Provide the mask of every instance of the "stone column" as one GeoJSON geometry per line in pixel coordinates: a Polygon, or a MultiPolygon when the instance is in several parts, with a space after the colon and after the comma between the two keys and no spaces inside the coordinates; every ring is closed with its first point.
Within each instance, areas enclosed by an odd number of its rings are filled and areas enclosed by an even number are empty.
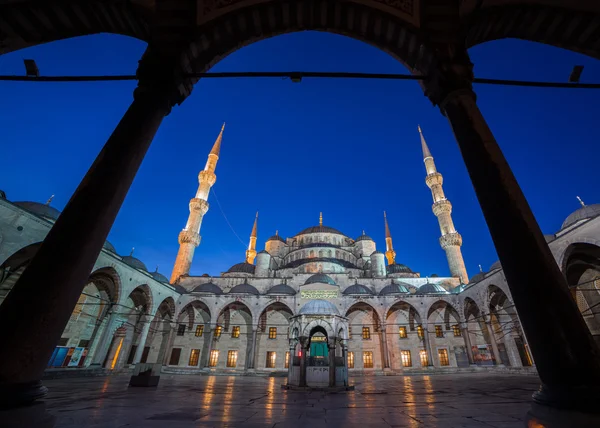
{"type": "Polygon", "coordinates": [[[216,326],[211,325],[210,328],[210,333],[208,341],[206,358],[205,365],[206,368],[210,367],[210,361],[215,332],[216,326]]]}
{"type": "Polygon", "coordinates": [[[424,327],[423,329],[424,335],[424,346],[427,352],[428,358],[428,366],[435,366],[434,362],[433,357],[429,335],[428,328],[424,327]]]}
{"type": "Polygon", "coordinates": [[[163,332],[163,336],[159,350],[156,362],[163,365],[167,365],[170,357],[170,353],[175,336],[175,328],[174,324],[169,323],[169,327],[167,332],[163,332]]]}
{"type": "Polygon", "coordinates": [[[308,345],[308,338],[300,338],[301,349],[300,364],[300,369],[299,386],[306,387],[306,356],[308,345]]]}
{"type": "Polygon", "coordinates": [[[336,347],[335,340],[333,340],[328,343],[329,353],[329,385],[330,387],[334,387],[336,382],[335,369],[335,365],[336,347]]]}
{"type": "Polygon", "coordinates": [[[40,381],[49,359],[66,325],[86,283],[124,199],[159,126],[174,104],[183,101],[181,79],[176,79],[178,72],[172,61],[153,53],[153,49],[149,46],[138,68],[139,85],[134,94],[134,100],[48,234],[38,251],[0,307],[0,398],[6,406],[14,406],[30,402],[45,395],[47,390],[40,381]],[[23,307],[36,316],[23,317],[23,307]]]}
{"type": "Polygon", "coordinates": [[[295,343],[292,343],[292,340],[290,340],[289,354],[288,375],[288,385],[292,384],[291,383],[293,367],[294,367],[293,364],[295,352],[295,343]]]}
{"type": "Polygon", "coordinates": [[[150,328],[151,324],[151,320],[147,315],[142,318],[143,325],[142,329],[134,357],[133,364],[137,364],[140,363],[145,346],[147,338],[150,328]]]}
{"type": "Polygon", "coordinates": [[[112,338],[114,332],[117,315],[115,307],[113,306],[110,313],[107,317],[108,319],[105,318],[105,324],[101,334],[100,334],[94,349],[91,352],[91,365],[102,365],[103,362],[108,351],[108,347],[112,338]]]}
{"type": "Polygon", "coordinates": [[[387,325],[383,324],[381,330],[382,351],[382,364],[384,369],[389,369],[390,367],[390,361],[387,341],[386,326],[387,325]]]}
{"type": "MultiPolygon", "coordinates": [[[[453,57],[434,60],[426,73],[427,77],[423,83],[428,97],[439,106],[451,125],[491,234],[524,330],[527,336],[542,384],[540,391],[534,394],[534,399],[541,404],[584,411],[598,408],[600,378],[600,353],[569,291],[565,278],[557,265],[523,193],[494,137],[476,103],[476,97],[471,88],[472,67],[466,51],[449,49],[453,57]]],[[[524,146],[523,155],[528,151],[524,146]]]]}
{"type": "Polygon", "coordinates": [[[249,369],[254,369],[256,365],[255,362],[255,351],[256,347],[257,335],[258,326],[253,326],[251,342],[248,345],[247,357],[247,361],[246,368],[249,369]]]}
{"type": "Polygon", "coordinates": [[[460,325],[462,335],[465,343],[466,351],[468,359],[470,365],[475,365],[472,351],[472,347],[470,338],[467,323],[465,322],[461,322],[460,325]]]}
{"type": "Polygon", "coordinates": [[[502,359],[500,355],[494,330],[491,321],[490,315],[488,314],[482,313],[482,317],[487,329],[495,359],[495,365],[503,365],[502,359]]]}
{"type": "Polygon", "coordinates": [[[348,360],[347,362],[348,356],[348,352],[346,344],[342,344],[342,354],[344,369],[345,370],[344,375],[344,386],[348,386],[348,379],[349,373],[348,360]]]}
{"type": "Polygon", "coordinates": [[[102,332],[104,332],[107,327],[107,324],[109,313],[113,305],[109,304],[104,306],[101,314],[90,338],[88,349],[88,353],[84,363],[86,367],[90,366],[93,361],[93,357],[96,349],[102,336],[102,332]]]}

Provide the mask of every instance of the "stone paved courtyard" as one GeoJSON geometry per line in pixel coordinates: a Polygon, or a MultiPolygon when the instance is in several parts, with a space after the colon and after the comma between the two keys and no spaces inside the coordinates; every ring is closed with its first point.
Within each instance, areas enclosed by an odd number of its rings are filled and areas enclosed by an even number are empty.
{"type": "Polygon", "coordinates": [[[414,376],[357,377],[350,379],[356,385],[356,391],[340,393],[282,391],[281,386],[286,378],[162,375],[158,388],[128,388],[129,376],[116,376],[105,378],[83,378],[45,381],[51,392],[45,401],[48,424],[35,423],[36,426],[73,427],[245,427],[386,427],[488,427],[502,428],[526,426],[525,415],[529,409],[531,393],[537,389],[539,380],[534,376],[497,375],[486,373],[473,374],[414,376]]]}

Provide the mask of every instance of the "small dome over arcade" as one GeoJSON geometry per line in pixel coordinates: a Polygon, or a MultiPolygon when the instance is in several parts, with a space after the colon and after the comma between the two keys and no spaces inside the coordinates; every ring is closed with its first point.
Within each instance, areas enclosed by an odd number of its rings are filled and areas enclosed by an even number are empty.
{"type": "Polygon", "coordinates": [[[342,293],[344,295],[373,295],[374,293],[366,286],[358,283],[353,285],[346,288],[342,293]]]}
{"type": "Polygon", "coordinates": [[[308,278],[304,284],[305,285],[316,283],[324,283],[332,285],[336,285],[335,281],[330,277],[327,275],[322,273],[318,273],[308,278]]]}
{"type": "Polygon", "coordinates": [[[569,215],[562,224],[561,229],[564,229],[575,224],[580,221],[586,219],[590,219],[600,215],[600,204],[594,204],[590,205],[584,205],[569,215]]]}
{"type": "Polygon", "coordinates": [[[258,290],[253,286],[247,283],[243,283],[235,286],[230,289],[229,293],[232,294],[245,294],[258,295],[260,294],[258,290]]]}
{"type": "Polygon", "coordinates": [[[469,283],[476,283],[480,281],[485,278],[485,274],[483,271],[472,276],[470,280],[469,279],[469,283]]]}
{"type": "Polygon", "coordinates": [[[140,270],[148,272],[148,270],[146,266],[142,261],[137,258],[133,257],[133,248],[129,256],[122,256],[122,261],[129,266],[134,268],[140,270]]]}
{"type": "Polygon", "coordinates": [[[339,315],[339,311],[334,304],[325,300],[318,299],[307,302],[300,310],[298,314],[309,315],[339,315]]]}
{"type": "Polygon", "coordinates": [[[245,262],[241,263],[239,263],[232,266],[226,273],[243,273],[254,274],[255,269],[255,265],[245,262]]]}
{"type": "Polygon", "coordinates": [[[113,253],[117,254],[117,252],[114,246],[107,240],[107,242],[106,240],[103,246],[103,250],[104,249],[113,253]]]}
{"type": "Polygon", "coordinates": [[[158,272],[158,266],[156,271],[151,273],[152,276],[156,281],[169,284],[169,282],[168,278],[162,274],[158,272]]]}
{"type": "Polygon", "coordinates": [[[410,292],[406,283],[406,285],[402,283],[396,283],[392,282],[392,284],[386,286],[380,291],[379,295],[382,296],[398,294],[406,294],[410,293],[410,292]]]}
{"type": "Polygon", "coordinates": [[[401,264],[396,263],[391,265],[387,265],[386,269],[388,274],[403,273],[413,273],[413,272],[408,266],[401,264]]]}
{"type": "Polygon", "coordinates": [[[418,288],[416,294],[448,294],[447,290],[444,289],[441,285],[432,283],[426,283],[418,288]]]}
{"type": "Polygon", "coordinates": [[[502,268],[501,264],[499,260],[498,260],[491,265],[489,270],[490,272],[498,269],[502,269],[502,268]]]}
{"type": "Polygon", "coordinates": [[[15,202],[14,205],[26,210],[39,217],[54,221],[57,220],[61,212],[55,208],[50,206],[49,202],[45,204],[29,201],[22,201],[20,202],[15,202]]]}
{"type": "Polygon", "coordinates": [[[286,284],[282,283],[274,286],[269,289],[266,294],[269,295],[295,295],[298,293],[293,288],[286,284]]]}
{"type": "Polygon", "coordinates": [[[221,295],[224,294],[222,289],[217,285],[211,282],[201,284],[196,287],[191,291],[193,292],[204,293],[208,293],[217,295],[221,295]]]}

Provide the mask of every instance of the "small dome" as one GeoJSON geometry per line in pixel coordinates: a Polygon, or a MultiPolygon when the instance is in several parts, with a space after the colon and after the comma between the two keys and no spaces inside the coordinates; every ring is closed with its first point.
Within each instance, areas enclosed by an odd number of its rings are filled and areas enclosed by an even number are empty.
{"type": "Polygon", "coordinates": [[[286,284],[279,284],[272,287],[268,290],[266,294],[271,295],[295,295],[297,292],[293,288],[286,284]]]}
{"type": "Polygon", "coordinates": [[[344,295],[372,295],[374,294],[369,288],[364,285],[360,284],[355,284],[353,285],[348,287],[341,293],[344,295]]]}
{"type": "Polygon", "coordinates": [[[364,235],[364,231],[363,234],[356,238],[355,242],[363,241],[366,240],[373,241],[373,239],[369,236],[365,234],[364,235]]]}
{"type": "Polygon", "coordinates": [[[307,279],[304,285],[316,283],[326,283],[332,285],[336,285],[336,284],[332,278],[322,273],[318,273],[318,274],[313,275],[307,279]]]}
{"type": "Polygon", "coordinates": [[[260,294],[258,290],[253,286],[247,283],[243,283],[235,286],[228,292],[231,294],[247,294],[258,295],[260,294]]]}
{"type": "Polygon", "coordinates": [[[277,234],[272,236],[267,239],[267,243],[269,241],[277,240],[280,241],[284,243],[286,243],[286,242],[282,237],[277,234]]]}
{"type": "Polygon", "coordinates": [[[48,205],[36,202],[23,201],[21,202],[15,202],[14,205],[24,209],[40,217],[52,220],[57,220],[61,212],[55,208],[48,205]]]}
{"type": "Polygon", "coordinates": [[[477,274],[473,276],[472,276],[469,282],[470,283],[475,283],[480,281],[485,278],[485,273],[483,272],[481,272],[477,274]]]}
{"type": "Polygon", "coordinates": [[[243,263],[239,263],[232,266],[226,273],[245,273],[254,274],[255,266],[255,265],[244,262],[243,263]]]}
{"type": "Polygon", "coordinates": [[[381,296],[399,294],[406,294],[410,293],[409,289],[408,289],[407,285],[406,285],[402,283],[393,283],[391,284],[386,286],[380,291],[379,295],[381,296]]]}
{"type": "Polygon", "coordinates": [[[271,255],[265,250],[261,250],[261,251],[256,254],[264,254],[271,255]]]}
{"type": "Polygon", "coordinates": [[[572,213],[566,218],[561,227],[563,229],[575,224],[580,220],[592,218],[600,215],[600,204],[593,204],[589,205],[583,206],[572,213]]]}
{"type": "Polygon", "coordinates": [[[377,250],[375,251],[371,254],[371,256],[375,255],[379,255],[379,254],[383,255],[384,254],[380,251],[377,250]]]}
{"type": "Polygon", "coordinates": [[[442,293],[447,294],[448,292],[441,285],[437,284],[430,283],[426,283],[418,288],[416,294],[438,294],[442,293]]]}
{"type": "Polygon", "coordinates": [[[148,270],[145,264],[140,260],[132,256],[122,256],[122,261],[131,267],[135,268],[136,269],[142,270],[147,272],[148,270]]]}
{"type": "Polygon", "coordinates": [[[489,270],[490,272],[498,269],[502,269],[502,268],[501,264],[499,260],[498,260],[491,265],[489,270]]]}
{"type": "Polygon", "coordinates": [[[2,190],[0,190],[0,199],[6,199],[6,193],[2,190]]]}
{"type": "Polygon", "coordinates": [[[167,278],[162,274],[156,271],[154,272],[151,273],[151,274],[154,279],[159,282],[166,283],[168,284],[169,282],[168,278],[167,278]]]}
{"type": "Polygon", "coordinates": [[[345,235],[336,229],[326,226],[321,226],[315,226],[307,228],[303,230],[296,235],[294,236],[298,236],[306,234],[317,233],[329,233],[341,235],[345,236],[345,235]]]}
{"type": "Polygon", "coordinates": [[[192,292],[209,293],[217,295],[221,295],[223,294],[223,290],[217,285],[211,282],[210,282],[199,285],[192,290],[192,292]]]}
{"type": "Polygon", "coordinates": [[[339,315],[339,311],[334,304],[328,301],[324,300],[317,299],[308,302],[300,309],[299,314],[310,315],[339,315]]]}
{"type": "Polygon", "coordinates": [[[116,254],[117,254],[117,252],[115,248],[109,241],[105,241],[104,246],[103,244],[103,249],[105,249],[116,254]]]}
{"type": "Polygon", "coordinates": [[[413,273],[411,269],[405,265],[401,264],[396,264],[396,263],[392,265],[387,265],[386,269],[388,274],[401,273],[413,273]]]}

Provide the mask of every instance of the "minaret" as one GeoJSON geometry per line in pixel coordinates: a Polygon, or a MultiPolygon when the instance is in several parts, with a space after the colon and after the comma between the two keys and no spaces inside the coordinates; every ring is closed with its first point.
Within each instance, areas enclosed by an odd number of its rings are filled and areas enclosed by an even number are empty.
{"type": "Polygon", "coordinates": [[[389,265],[395,264],[395,258],[396,254],[393,248],[392,238],[387,219],[386,212],[384,211],[385,234],[386,247],[386,251],[385,255],[387,259],[389,265]]]}
{"type": "Polygon", "coordinates": [[[426,179],[426,184],[431,190],[434,203],[432,207],[433,213],[438,219],[441,231],[440,244],[446,253],[451,275],[460,278],[462,283],[468,284],[468,277],[461,251],[462,239],[461,235],[456,231],[451,217],[452,207],[451,203],[445,197],[442,186],[443,182],[443,177],[437,171],[434,161],[419,125],[418,130],[420,135],[425,166],[427,174],[426,179]]]}
{"type": "Polygon", "coordinates": [[[256,215],[250,238],[248,249],[246,252],[246,263],[250,264],[254,264],[254,260],[257,254],[256,249],[257,231],[258,211],[256,215]]]}
{"type": "Polygon", "coordinates": [[[199,185],[195,197],[191,199],[189,204],[190,214],[186,226],[180,233],[178,239],[180,246],[171,277],[171,283],[175,283],[182,275],[188,275],[189,273],[194,254],[195,249],[201,242],[200,229],[203,217],[210,207],[207,201],[210,190],[216,181],[215,169],[218,161],[225,123],[222,128],[209,154],[204,170],[199,173],[199,185]]]}

